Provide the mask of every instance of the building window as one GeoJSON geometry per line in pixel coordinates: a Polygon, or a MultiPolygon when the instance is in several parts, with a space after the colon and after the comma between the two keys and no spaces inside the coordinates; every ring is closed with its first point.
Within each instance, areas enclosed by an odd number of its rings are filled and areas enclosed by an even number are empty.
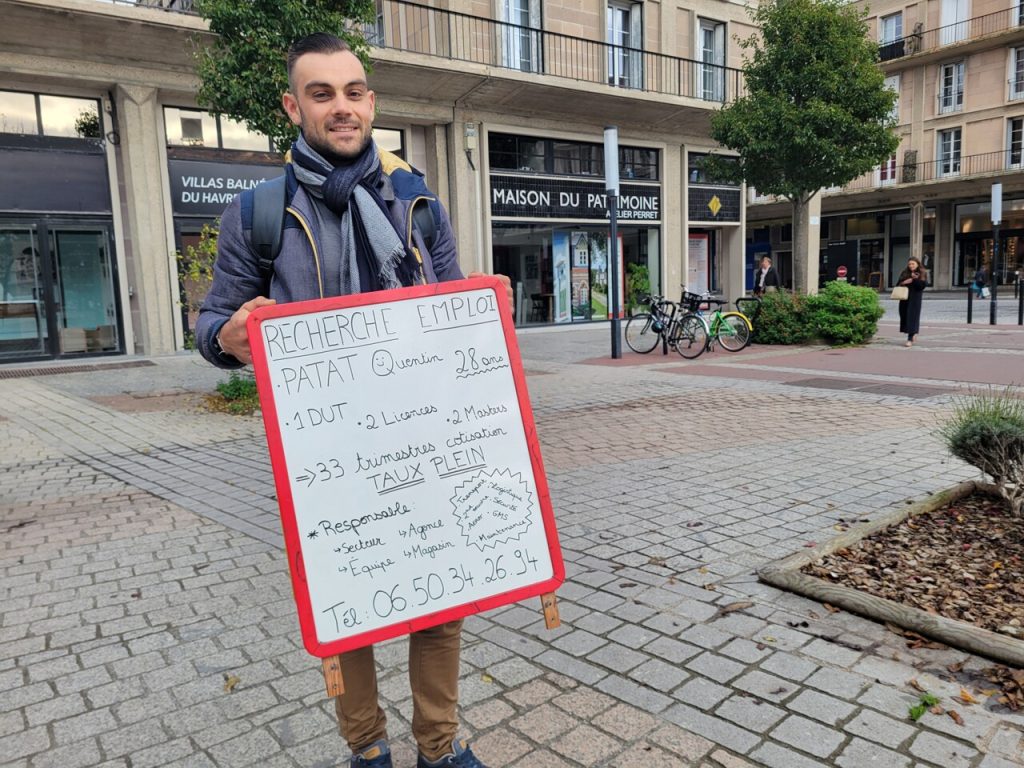
{"type": "Polygon", "coordinates": [[[642,88],[642,4],[638,3],[627,4],[609,3],[607,7],[608,77],[609,84],[621,87],[634,88],[642,88]]]}
{"type": "Polygon", "coordinates": [[[964,61],[941,65],[939,75],[939,113],[945,113],[959,111],[963,108],[964,90],[964,61]]]}
{"type": "Polygon", "coordinates": [[[700,62],[698,69],[698,97],[704,100],[722,102],[725,97],[725,23],[700,18],[698,30],[698,46],[700,62]]]}
{"type": "Polygon", "coordinates": [[[540,39],[538,30],[541,26],[540,0],[501,0],[501,11],[503,24],[502,47],[503,65],[508,68],[529,72],[540,72],[540,39]]]}
{"type": "MultiPolygon", "coordinates": [[[[728,182],[709,176],[704,167],[704,160],[708,155],[705,153],[701,153],[689,152],[687,156],[688,172],[688,179],[690,184],[710,184],[720,186],[740,186],[732,182],[728,182]]],[[[735,158],[720,155],[719,158],[724,162],[734,162],[735,158]]]]}
{"type": "Polygon", "coordinates": [[[99,138],[102,134],[98,103],[96,99],[78,98],[8,91],[0,91],[0,133],[73,138],[99,138]]]}
{"type": "MultiPolygon", "coordinates": [[[[492,171],[512,171],[587,177],[604,177],[603,145],[599,143],[540,138],[497,133],[490,133],[489,138],[489,164],[492,171]]],[[[659,166],[660,158],[658,150],[637,147],[619,146],[620,179],[659,180],[659,166]]]]}
{"type": "Polygon", "coordinates": [[[1007,124],[1007,168],[1022,168],[1022,151],[1024,151],[1024,118],[1010,118],[1007,124]]]}
{"type": "Polygon", "coordinates": [[[962,41],[967,38],[970,24],[970,0],[941,0],[940,13],[940,45],[946,45],[962,41]]]}
{"type": "Polygon", "coordinates": [[[880,186],[892,184],[896,183],[897,173],[897,157],[895,153],[880,165],[877,174],[878,183],[880,186]]]}
{"type": "Polygon", "coordinates": [[[879,26],[880,36],[880,43],[886,44],[895,42],[903,37],[902,18],[902,12],[896,13],[881,17],[879,26]]]}
{"type": "Polygon", "coordinates": [[[884,86],[888,89],[895,92],[896,96],[890,114],[890,118],[894,124],[899,124],[900,81],[900,75],[896,74],[885,78],[884,82],[884,86]]]}
{"type": "Polygon", "coordinates": [[[938,177],[953,176],[960,174],[961,144],[961,128],[956,128],[938,132],[937,147],[938,177]]]}
{"type": "Polygon", "coordinates": [[[1024,98],[1024,47],[1018,47],[1011,50],[1009,89],[1009,97],[1011,100],[1024,98]]]}
{"type": "Polygon", "coordinates": [[[166,140],[169,146],[197,147],[266,152],[273,150],[268,137],[249,130],[243,123],[232,120],[225,116],[217,117],[203,110],[184,108],[164,107],[166,140]]]}
{"type": "Polygon", "coordinates": [[[404,132],[401,130],[375,127],[372,130],[372,138],[379,148],[391,152],[405,160],[406,157],[404,143],[404,132]]]}

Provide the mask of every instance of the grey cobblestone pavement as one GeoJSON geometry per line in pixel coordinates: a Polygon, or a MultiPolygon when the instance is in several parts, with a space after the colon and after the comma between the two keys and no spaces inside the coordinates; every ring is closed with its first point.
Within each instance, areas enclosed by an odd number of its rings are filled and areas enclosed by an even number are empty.
{"type": "MultiPolygon", "coordinates": [[[[589,359],[605,354],[608,330],[521,333],[521,342],[569,577],[559,594],[563,627],[545,631],[536,600],[467,619],[461,684],[462,718],[479,754],[499,766],[696,766],[1005,768],[1024,765],[1024,715],[989,704],[958,708],[965,723],[929,713],[915,724],[906,716],[917,695],[906,683],[913,677],[947,703],[964,685],[975,692],[987,659],[952,650],[910,649],[883,626],[758,583],[756,566],[832,536],[843,520],[866,517],[976,475],[944,453],[932,432],[957,380],[855,373],[853,380],[878,386],[872,391],[801,386],[769,376],[747,376],[720,355],[702,375],[669,357],[602,366],[589,359]],[[897,380],[933,389],[913,392],[889,386],[897,380]],[[962,660],[963,672],[954,680],[945,666],[962,660]]],[[[21,768],[96,766],[316,766],[342,765],[346,754],[316,661],[302,649],[287,575],[261,421],[205,412],[199,400],[223,375],[191,356],[156,359],[150,366],[0,381],[0,765],[21,768]]],[[[404,640],[382,644],[378,657],[397,765],[414,764],[404,640]]],[[[773,359],[780,351],[755,349],[744,360],[773,359]]]]}

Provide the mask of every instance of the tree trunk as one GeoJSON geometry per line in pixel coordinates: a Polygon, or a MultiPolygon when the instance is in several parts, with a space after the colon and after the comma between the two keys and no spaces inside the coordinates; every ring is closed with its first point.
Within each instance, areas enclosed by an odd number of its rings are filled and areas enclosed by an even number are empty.
{"type": "Polygon", "coordinates": [[[793,271],[793,290],[798,293],[809,294],[816,294],[818,290],[820,221],[820,198],[815,198],[816,192],[808,195],[801,195],[791,198],[792,209],[793,247],[792,255],[793,271]]]}

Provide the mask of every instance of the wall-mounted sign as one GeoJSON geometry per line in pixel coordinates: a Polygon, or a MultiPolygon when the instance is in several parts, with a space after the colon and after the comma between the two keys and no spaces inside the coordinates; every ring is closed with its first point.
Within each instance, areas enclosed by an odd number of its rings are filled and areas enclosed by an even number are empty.
{"type": "MultiPolygon", "coordinates": [[[[590,182],[573,179],[534,178],[523,176],[491,175],[491,213],[494,217],[579,219],[606,220],[608,216],[608,202],[603,181],[590,182]]],[[[628,222],[641,221],[656,222],[661,221],[661,188],[657,185],[621,184],[618,202],[618,220],[628,222]]]]}
{"type": "Polygon", "coordinates": [[[175,159],[168,160],[172,208],[174,215],[214,217],[220,216],[235,196],[245,190],[253,187],[264,180],[277,177],[284,172],[284,166],[250,165],[175,159]]]}
{"type": "Polygon", "coordinates": [[[740,192],[739,188],[699,186],[690,185],[687,191],[689,222],[739,222],[741,206],[740,192]]]}

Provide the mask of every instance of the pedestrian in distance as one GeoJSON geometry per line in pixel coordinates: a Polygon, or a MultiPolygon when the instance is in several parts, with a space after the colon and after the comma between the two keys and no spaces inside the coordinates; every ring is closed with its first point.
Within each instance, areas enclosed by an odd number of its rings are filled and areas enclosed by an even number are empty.
{"type": "Polygon", "coordinates": [[[984,265],[980,265],[974,276],[973,284],[973,288],[976,298],[986,298],[986,293],[987,271],[984,265]]]}
{"type": "Polygon", "coordinates": [[[928,282],[927,272],[916,258],[910,258],[906,267],[901,273],[896,284],[908,288],[908,298],[899,301],[900,332],[907,334],[906,347],[912,347],[920,328],[920,319],[923,294],[928,282]]]}
{"type": "Polygon", "coordinates": [[[763,256],[760,262],[760,267],[754,271],[754,282],[753,295],[758,297],[763,296],[766,292],[771,293],[779,290],[780,283],[777,271],[772,264],[772,259],[768,256],[763,256]]]}
{"type": "MultiPolygon", "coordinates": [[[[292,43],[287,56],[289,87],[282,97],[283,108],[300,130],[286,168],[287,214],[270,276],[246,239],[253,217],[252,190],[234,199],[222,217],[213,282],[197,323],[196,336],[201,355],[221,368],[238,368],[252,361],[245,321],[253,310],[278,303],[317,299],[462,278],[452,228],[447,214],[418,171],[393,154],[378,149],[371,136],[376,103],[363,66],[344,41],[327,33],[317,33],[292,43]],[[406,225],[415,218],[413,207],[425,198],[432,202],[437,231],[428,238],[406,225]]],[[[457,734],[458,679],[462,623],[461,619],[412,633],[409,638],[409,675],[413,701],[412,732],[418,746],[417,768],[486,768],[457,734]]],[[[373,646],[367,646],[340,655],[345,693],[335,699],[340,730],[352,752],[350,768],[393,768],[384,712],[379,704],[373,646]]],[[[500,276],[511,301],[509,278],[500,276]]]]}

